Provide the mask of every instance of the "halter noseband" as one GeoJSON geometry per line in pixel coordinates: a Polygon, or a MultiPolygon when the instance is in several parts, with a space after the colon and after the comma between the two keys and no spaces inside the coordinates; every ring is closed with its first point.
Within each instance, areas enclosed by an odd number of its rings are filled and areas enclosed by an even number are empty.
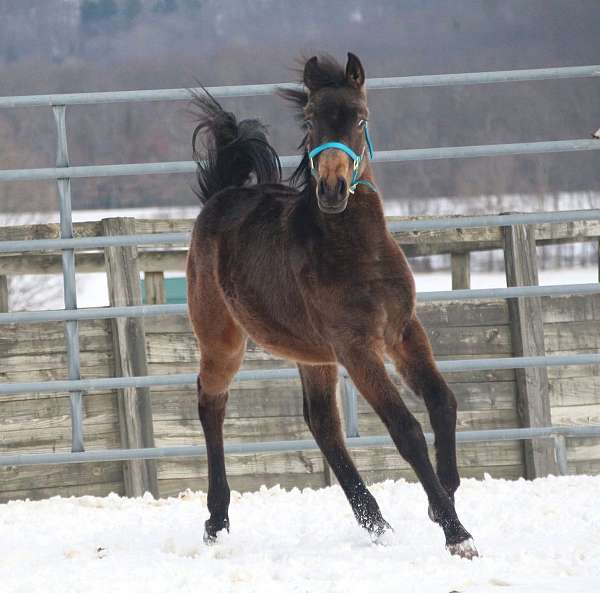
{"type": "MultiPolygon", "coordinates": [[[[347,154],[353,162],[353,170],[352,179],[349,190],[352,195],[359,184],[367,185],[372,191],[377,192],[375,187],[369,180],[359,180],[360,170],[360,166],[364,158],[365,149],[363,148],[362,155],[357,155],[352,148],[340,142],[327,142],[316,147],[308,152],[308,156],[312,175],[317,179],[317,174],[313,159],[325,150],[334,149],[340,150],[347,154]]],[[[373,158],[374,151],[371,139],[368,130],[368,126],[365,122],[364,129],[365,138],[370,158],[373,158]]]]}

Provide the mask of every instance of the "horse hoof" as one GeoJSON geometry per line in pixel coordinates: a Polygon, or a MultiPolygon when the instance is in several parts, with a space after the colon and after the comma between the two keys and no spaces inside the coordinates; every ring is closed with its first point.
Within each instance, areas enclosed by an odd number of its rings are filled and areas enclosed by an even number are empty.
{"type": "Polygon", "coordinates": [[[212,545],[216,543],[217,539],[216,534],[214,534],[210,533],[206,527],[205,528],[203,536],[203,540],[204,544],[208,545],[212,545]]]}
{"type": "Polygon", "coordinates": [[[388,545],[388,536],[394,532],[393,528],[383,519],[382,522],[374,525],[368,530],[372,542],[378,545],[388,545]]]}
{"type": "Polygon", "coordinates": [[[472,559],[479,556],[479,555],[472,538],[465,539],[461,542],[453,544],[447,544],[446,548],[450,553],[452,555],[471,560],[472,559]]]}
{"type": "Polygon", "coordinates": [[[207,545],[211,545],[217,543],[217,538],[219,531],[226,529],[229,533],[229,522],[226,518],[219,527],[216,527],[210,523],[210,519],[205,522],[205,528],[203,538],[203,542],[207,545]]]}

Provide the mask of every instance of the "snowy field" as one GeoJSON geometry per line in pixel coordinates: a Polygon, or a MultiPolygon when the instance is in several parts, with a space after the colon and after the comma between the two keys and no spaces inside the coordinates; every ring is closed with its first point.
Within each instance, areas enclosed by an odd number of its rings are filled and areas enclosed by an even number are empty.
{"type": "Polygon", "coordinates": [[[356,523],[339,487],[287,492],[277,487],[243,495],[233,492],[230,513],[232,533],[223,535],[217,545],[206,547],[202,542],[203,522],[207,517],[205,494],[188,492],[175,499],[127,499],[112,495],[107,497],[55,498],[38,502],[14,501],[0,507],[0,589],[4,593],[272,593],[483,593],[597,593],[600,589],[600,477],[579,476],[513,482],[498,480],[464,480],[457,497],[458,513],[475,538],[481,557],[470,562],[447,555],[441,530],[427,519],[425,496],[420,485],[389,481],[372,487],[386,518],[396,530],[384,546],[372,544],[356,523]]]}

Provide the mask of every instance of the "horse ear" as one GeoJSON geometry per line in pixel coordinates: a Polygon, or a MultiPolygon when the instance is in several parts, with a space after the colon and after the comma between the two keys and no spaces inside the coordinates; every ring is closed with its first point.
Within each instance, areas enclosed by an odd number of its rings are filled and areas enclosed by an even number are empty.
{"type": "Polygon", "coordinates": [[[317,86],[317,78],[316,74],[318,62],[318,56],[314,56],[306,62],[303,73],[303,81],[305,86],[311,91],[316,90],[317,86]]]}
{"type": "Polygon", "coordinates": [[[358,57],[352,53],[348,52],[348,59],[346,67],[346,78],[349,84],[358,89],[362,89],[365,81],[365,71],[358,57]]]}

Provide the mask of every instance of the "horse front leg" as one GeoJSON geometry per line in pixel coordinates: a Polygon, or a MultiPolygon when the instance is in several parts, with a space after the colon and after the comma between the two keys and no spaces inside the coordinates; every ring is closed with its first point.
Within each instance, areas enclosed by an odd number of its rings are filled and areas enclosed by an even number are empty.
{"type": "MultiPolygon", "coordinates": [[[[395,363],[397,370],[407,385],[416,395],[424,400],[435,437],[436,464],[438,477],[452,500],[460,484],[456,455],[456,438],[457,400],[436,366],[429,340],[419,320],[414,318],[408,324],[399,340],[388,345],[388,353],[395,363]]],[[[433,513],[429,513],[434,521],[433,513]]]]}
{"type": "Polygon", "coordinates": [[[324,365],[318,366],[298,364],[302,383],[305,419],[309,428],[344,492],[360,525],[368,531],[375,540],[391,528],[383,518],[378,505],[359,474],[345,445],[336,399],[337,365],[324,365]]]}
{"type": "Polygon", "coordinates": [[[205,543],[212,543],[216,541],[217,533],[223,529],[229,530],[229,522],[228,511],[230,500],[230,491],[227,480],[226,474],[223,441],[223,427],[228,391],[212,396],[203,392],[200,379],[198,379],[198,411],[204,434],[207,451],[208,479],[209,483],[208,488],[207,504],[210,516],[205,525],[204,539],[205,543]]]}
{"type": "Polygon", "coordinates": [[[404,404],[397,389],[389,377],[385,369],[383,358],[374,351],[366,351],[362,348],[355,348],[339,354],[340,361],[345,366],[358,389],[370,404],[386,426],[399,452],[413,468],[425,491],[437,522],[443,529],[446,540],[446,547],[451,554],[470,559],[478,555],[472,537],[462,525],[456,513],[453,503],[434,470],[428,455],[425,438],[420,424],[404,404]]]}
{"type": "Polygon", "coordinates": [[[203,351],[197,384],[198,390],[198,411],[204,434],[207,451],[208,479],[208,489],[207,504],[210,515],[205,524],[204,540],[206,544],[215,542],[219,531],[229,528],[228,510],[230,501],[230,492],[226,475],[224,449],[223,429],[229,385],[241,363],[245,347],[245,340],[240,334],[236,348],[231,348],[227,352],[223,347],[216,353],[203,351]]]}

